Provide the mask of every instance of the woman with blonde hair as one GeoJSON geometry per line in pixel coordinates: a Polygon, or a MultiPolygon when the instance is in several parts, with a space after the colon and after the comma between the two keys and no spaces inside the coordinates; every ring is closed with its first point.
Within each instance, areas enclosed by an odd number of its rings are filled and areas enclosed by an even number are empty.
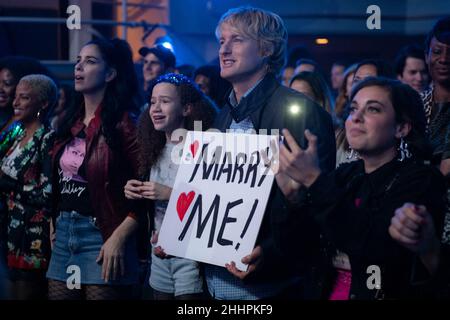
{"type": "Polygon", "coordinates": [[[7,262],[9,270],[10,290],[9,295],[10,299],[41,299],[46,297],[47,291],[47,283],[45,275],[50,257],[50,239],[51,175],[49,151],[53,142],[53,132],[49,130],[48,114],[57,101],[57,88],[53,80],[43,74],[24,76],[17,85],[13,103],[14,113],[14,120],[19,122],[24,130],[15,140],[1,161],[0,184],[0,190],[6,201],[6,209],[8,225],[7,236],[7,262]]]}

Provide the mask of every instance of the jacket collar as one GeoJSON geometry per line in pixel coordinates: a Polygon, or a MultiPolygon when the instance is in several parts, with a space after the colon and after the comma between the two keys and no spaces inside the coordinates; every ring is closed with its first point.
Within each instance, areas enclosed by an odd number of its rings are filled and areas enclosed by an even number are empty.
{"type": "MultiPolygon", "coordinates": [[[[88,127],[87,125],[86,132],[87,136],[91,136],[96,132],[98,131],[101,125],[101,116],[102,104],[100,104],[97,108],[94,114],[94,118],[90,121],[88,127]]],[[[83,118],[80,114],[80,116],[72,127],[71,129],[71,133],[73,137],[75,137],[86,127],[84,123],[83,122],[83,118]]]]}
{"type": "Polygon", "coordinates": [[[372,191],[372,196],[376,196],[384,194],[389,191],[392,186],[396,181],[401,168],[411,162],[413,161],[410,158],[402,163],[397,160],[397,156],[395,158],[378,168],[374,171],[370,173],[365,173],[364,164],[363,160],[355,161],[354,166],[355,170],[352,175],[353,177],[351,180],[352,184],[357,183],[359,186],[360,180],[365,180],[369,184],[372,191]]]}
{"type": "Polygon", "coordinates": [[[229,108],[232,118],[237,122],[241,121],[252,115],[252,120],[254,121],[257,119],[253,119],[256,111],[266,105],[273,93],[280,85],[276,80],[274,74],[268,73],[252,91],[247,95],[241,98],[240,103],[235,107],[231,107],[229,100],[226,106],[229,108]]]}

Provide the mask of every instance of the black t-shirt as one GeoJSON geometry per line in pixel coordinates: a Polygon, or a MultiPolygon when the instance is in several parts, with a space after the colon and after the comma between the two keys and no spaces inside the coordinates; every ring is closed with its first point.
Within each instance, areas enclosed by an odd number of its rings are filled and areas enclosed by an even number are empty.
{"type": "Polygon", "coordinates": [[[86,178],[85,168],[86,138],[84,131],[81,131],[79,135],[71,140],[64,148],[58,159],[59,190],[61,197],[59,208],[60,211],[76,211],[81,214],[86,215],[92,215],[93,211],[89,195],[88,184],[86,178]]]}

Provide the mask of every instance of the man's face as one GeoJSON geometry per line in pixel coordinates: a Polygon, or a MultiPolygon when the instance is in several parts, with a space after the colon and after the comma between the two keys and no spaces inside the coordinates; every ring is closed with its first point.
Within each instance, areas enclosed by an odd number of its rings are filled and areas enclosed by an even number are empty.
{"type": "Polygon", "coordinates": [[[251,84],[259,80],[264,75],[265,69],[267,64],[262,54],[257,41],[246,36],[245,36],[226,22],[220,26],[220,46],[219,55],[220,59],[221,77],[229,81],[233,84],[241,83],[244,84],[251,84]]]}
{"type": "Polygon", "coordinates": [[[148,53],[144,58],[143,65],[143,75],[144,79],[147,83],[151,81],[159,76],[164,73],[164,64],[157,56],[152,53],[148,53]]]}
{"type": "Polygon", "coordinates": [[[434,37],[433,37],[431,41],[429,50],[426,55],[426,59],[432,80],[436,83],[443,84],[447,87],[450,86],[450,45],[445,44],[439,41],[434,37]]]}
{"type": "Polygon", "coordinates": [[[424,90],[428,82],[428,73],[426,69],[425,61],[424,60],[412,57],[407,57],[403,71],[402,75],[398,77],[399,80],[415,89],[416,91],[421,92],[424,90]]]}

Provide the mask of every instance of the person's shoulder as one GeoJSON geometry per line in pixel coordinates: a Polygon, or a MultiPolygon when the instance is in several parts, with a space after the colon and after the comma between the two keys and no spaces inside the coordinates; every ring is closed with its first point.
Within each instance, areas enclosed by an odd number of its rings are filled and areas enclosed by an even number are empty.
{"type": "Polygon", "coordinates": [[[284,102],[280,105],[285,108],[290,108],[295,105],[302,109],[308,113],[316,113],[323,116],[329,116],[328,112],[322,107],[314,101],[305,95],[301,93],[283,85],[280,85],[275,91],[271,98],[284,102]]]}
{"type": "Polygon", "coordinates": [[[363,165],[363,161],[361,160],[354,160],[356,161],[345,162],[340,164],[335,170],[337,176],[340,177],[345,177],[350,176],[363,171],[364,166],[363,165]]]}
{"type": "Polygon", "coordinates": [[[225,119],[229,116],[230,112],[230,109],[228,105],[226,103],[218,112],[215,117],[213,124],[211,128],[215,129],[224,130],[225,123],[225,119]]]}
{"type": "Polygon", "coordinates": [[[44,151],[45,152],[47,152],[48,149],[52,149],[56,140],[56,134],[55,130],[51,129],[50,127],[46,127],[44,133],[41,137],[40,149],[44,151]]]}
{"type": "Polygon", "coordinates": [[[410,159],[403,162],[399,161],[400,165],[405,168],[404,171],[411,172],[409,173],[416,172],[430,174],[437,175],[441,175],[439,170],[436,167],[424,162],[425,161],[419,160],[410,159]]]}
{"type": "Polygon", "coordinates": [[[289,99],[292,100],[298,99],[300,101],[307,100],[313,102],[303,94],[297,91],[283,85],[279,85],[275,90],[273,95],[272,96],[272,97],[289,99]]]}
{"type": "Polygon", "coordinates": [[[426,182],[427,180],[429,185],[441,186],[445,185],[445,179],[439,169],[431,165],[423,163],[422,161],[406,161],[402,166],[400,173],[403,178],[407,181],[412,181],[413,179],[417,179],[423,181],[423,185],[427,184],[426,182]]]}
{"type": "Polygon", "coordinates": [[[420,92],[420,97],[421,95],[422,100],[424,100],[432,94],[433,90],[433,88],[431,87],[429,87],[424,90],[425,91],[420,92]]]}
{"type": "Polygon", "coordinates": [[[55,131],[53,130],[49,130],[49,131],[45,133],[43,137],[43,141],[48,144],[53,144],[55,140],[56,136],[55,131]]]}

